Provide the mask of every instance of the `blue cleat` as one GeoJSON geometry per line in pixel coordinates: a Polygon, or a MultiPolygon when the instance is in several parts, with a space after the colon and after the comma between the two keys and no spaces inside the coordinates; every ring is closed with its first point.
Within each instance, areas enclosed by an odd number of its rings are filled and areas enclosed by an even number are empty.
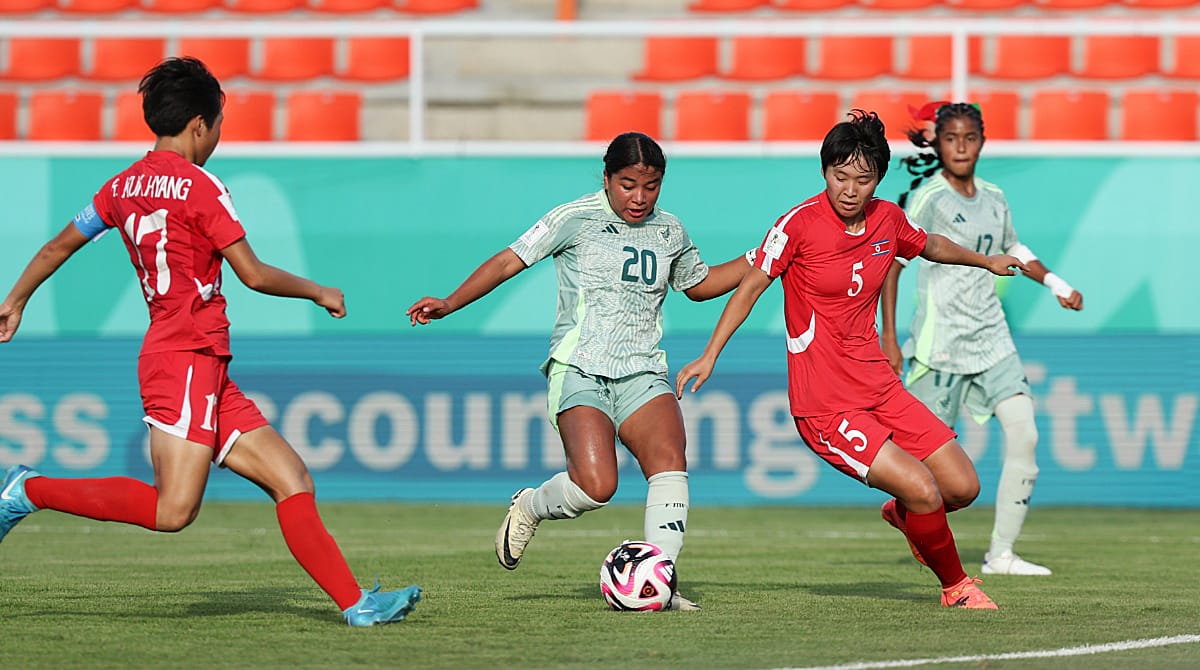
{"type": "Polygon", "coordinates": [[[416,604],[421,598],[421,587],[414,585],[395,591],[381,591],[378,581],[372,590],[362,589],[362,595],[357,603],[342,612],[349,626],[359,627],[386,624],[401,621],[414,609],[416,604]]]}
{"type": "Polygon", "coordinates": [[[42,476],[38,473],[25,465],[15,465],[8,469],[0,494],[0,541],[2,541],[12,528],[29,514],[38,510],[30,501],[25,492],[24,484],[27,479],[42,476]]]}

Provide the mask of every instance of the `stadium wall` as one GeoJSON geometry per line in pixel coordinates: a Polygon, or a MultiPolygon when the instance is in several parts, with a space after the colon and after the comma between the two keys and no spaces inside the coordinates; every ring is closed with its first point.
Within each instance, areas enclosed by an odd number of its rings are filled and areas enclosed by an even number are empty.
{"type": "MultiPolygon", "coordinates": [[[[494,501],[559,469],[562,451],[544,416],[544,382],[537,373],[554,315],[554,277],[549,263],[539,264],[462,313],[429,328],[408,328],[402,311],[421,295],[447,293],[478,263],[513,240],[549,208],[600,186],[600,161],[594,157],[215,158],[208,166],[225,180],[261,258],[346,289],[350,317],[336,322],[308,304],[254,295],[227,276],[235,355],[232,374],[311,464],[324,499],[494,501]]],[[[1023,279],[1006,281],[1003,295],[1038,403],[1041,475],[1035,504],[1127,505],[1199,507],[1200,442],[1194,426],[1200,400],[1200,324],[1187,259],[1199,233],[1188,217],[1189,185],[1200,182],[1200,157],[995,157],[983,161],[980,174],[1006,188],[1022,240],[1086,295],[1087,309],[1078,315],[1061,310],[1045,289],[1023,279]]],[[[150,479],[133,363],[147,316],[120,242],[111,234],[80,253],[32,300],[17,340],[0,348],[0,464],[25,461],[48,474],[82,476],[123,474],[150,479]]],[[[732,343],[710,385],[686,403],[695,503],[855,504],[874,496],[816,461],[800,442],[787,414],[779,290],[773,288],[732,343]]],[[[782,210],[820,189],[819,165],[812,157],[683,157],[671,159],[661,205],[681,216],[707,260],[717,263],[753,247],[782,210]]],[[[0,229],[0,285],[9,287],[34,251],[80,209],[103,180],[127,164],[127,157],[2,157],[0,171],[11,192],[9,222],[0,229]]],[[[674,368],[699,353],[724,301],[698,305],[672,295],[666,308],[666,346],[674,368]]],[[[959,433],[980,464],[984,503],[990,502],[999,468],[1000,432],[963,421],[959,433]]],[[[259,491],[223,472],[210,480],[210,498],[258,498],[259,491]]],[[[628,462],[619,500],[639,501],[645,486],[628,462]]],[[[907,185],[908,177],[894,167],[878,194],[892,198],[907,185]]],[[[911,272],[900,298],[911,309],[911,272]]]]}

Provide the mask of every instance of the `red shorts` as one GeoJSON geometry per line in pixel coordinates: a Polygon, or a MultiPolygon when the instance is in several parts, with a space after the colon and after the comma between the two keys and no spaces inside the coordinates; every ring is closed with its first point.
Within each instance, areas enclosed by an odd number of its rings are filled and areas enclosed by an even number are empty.
{"type": "Polygon", "coordinates": [[[902,387],[875,407],[825,415],[795,418],[797,429],[805,441],[816,454],[843,473],[864,482],[870,467],[883,444],[890,439],[906,452],[922,461],[957,435],[922,403],[902,387]]]}
{"type": "Polygon", "coordinates": [[[138,373],[146,423],[172,435],[208,446],[213,449],[213,461],[219,465],[240,435],[268,424],[259,409],[227,376],[228,358],[192,351],[148,353],[139,358],[138,373]]]}

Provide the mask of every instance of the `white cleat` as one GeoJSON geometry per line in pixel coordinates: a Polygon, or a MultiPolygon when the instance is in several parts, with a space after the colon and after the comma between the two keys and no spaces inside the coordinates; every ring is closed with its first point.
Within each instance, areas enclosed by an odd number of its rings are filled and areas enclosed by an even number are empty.
{"type": "Polygon", "coordinates": [[[534,536],[539,520],[525,513],[518,503],[521,499],[533,494],[534,488],[524,488],[515,493],[512,497],[510,506],[496,536],[495,543],[496,554],[499,562],[505,569],[512,570],[516,569],[527,545],[534,536]]]}
{"type": "Polygon", "coordinates": [[[986,575],[1042,576],[1047,576],[1052,574],[1051,570],[1045,567],[1025,560],[1010,551],[1007,551],[994,557],[989,553],[985,555],[982,567],[982,573],[986,575]]]}
{"type": "Polygon", "coordinates": [[[683,597],[676,591],[673,595],[671,600],[669,609],[681,611],[695,611],[703,609],[700,605],[683,597]]]}

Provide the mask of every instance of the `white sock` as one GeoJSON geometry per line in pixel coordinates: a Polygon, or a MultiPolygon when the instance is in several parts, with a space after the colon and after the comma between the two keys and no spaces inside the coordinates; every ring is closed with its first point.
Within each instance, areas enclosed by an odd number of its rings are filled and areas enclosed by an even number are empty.
{"type": "Polygon", "coordinates": [[[995,520],[989,553],[994,556],[1010,551],[1021,532],[1028,511],[1030,499],[1038,473],[1035,457],[1035,451],[1038,435],[1034,419],[1033,401],[1028,395],[1021,394],[1004,400],[996,406],[995,414],[1001,425],[1004,437],[1003,463],[996,497],[995,520]]]}
{"type": "Polygon", "coordinates": [[[569,476],[565,471],[555,475],[540,485],[529,498],[531,509],[524,510],[539,520],[576,518],[585,512],[601,508],[604,504],[591,499],[569,476]]]}
{"type": "Polygon", "coordinates": [[[655,474],[648,478],[648,487],[644,527],[644,533],[646,541],[659,546],[672,560],[676,560],[682,549],[689,506],[688,474],[681,471],[668,471],[655,474]]]}

